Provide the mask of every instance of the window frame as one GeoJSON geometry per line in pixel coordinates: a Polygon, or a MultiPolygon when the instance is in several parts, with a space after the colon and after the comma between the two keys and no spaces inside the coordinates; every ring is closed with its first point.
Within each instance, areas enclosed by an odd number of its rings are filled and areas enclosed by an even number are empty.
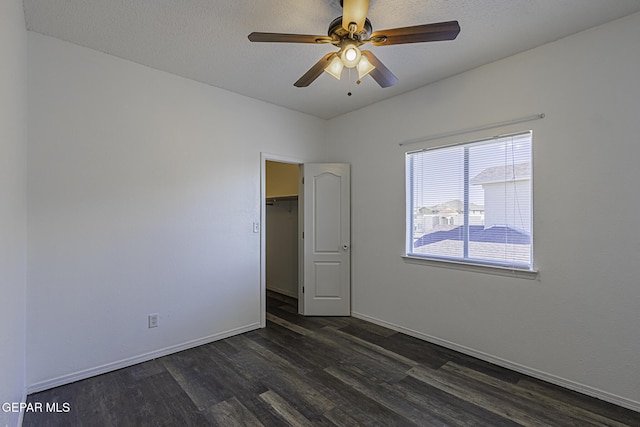
{"type": "Polygon", "coordinates": [[[521,277],[531,279],[536,278],[538,273],[535,263],[534,252],[533,207],[533,130],[527,130],[485,138],[413,150],[405,152],[405,251],[402,258],[407,262],[459,269],[469,271],[521,277]],[[417,253],[413,245],[415,243],[414,216],[415,212],[412,173],[410,162],[411,156],[417,153],[456,147],[466,148],[495,143],[499,143],[501,139],[517,137],[529,134],[530,151],[529,160],[531,166],[529,203],[530,207],[530,256],[528,264],[512,262],[496,261],[488,259],[469,258],[468,254],[469,236],[469,206],[470,202],[468,193],[469,183],[472,178],[469,174],[468,165],[468,157],[464,162],[464,169],[463,174],[465,182],[464,202],[463,241],[463,256],[459,257],[417,253]]]}

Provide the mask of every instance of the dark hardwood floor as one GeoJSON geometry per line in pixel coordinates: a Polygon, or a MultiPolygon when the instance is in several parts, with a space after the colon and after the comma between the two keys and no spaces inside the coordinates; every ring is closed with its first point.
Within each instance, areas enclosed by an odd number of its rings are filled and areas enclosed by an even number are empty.
{"type": "Polygon", "coordinates": [[[298,316],[292,299],[270,293],[268,300],[268,327],[85,380],[28,396],[28,402],[55,405],[62,411],[67,403],[67,413],[29,412],[25,413],[24,426],[267,426],[518,426],[640,426],[640,413],[615,406],[354,318],[304,317],[298,316]]]}

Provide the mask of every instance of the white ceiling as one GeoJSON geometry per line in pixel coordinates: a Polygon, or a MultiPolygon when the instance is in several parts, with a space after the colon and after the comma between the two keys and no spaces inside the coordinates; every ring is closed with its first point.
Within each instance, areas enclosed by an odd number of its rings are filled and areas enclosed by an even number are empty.
{"type": "Polygon", "coordinates": [[[368,16],[375,30],[454,20],[460,22],[461,32],[457,39],[450,41],[379,47],[366,45],[399,79],[399,84],[382,90],[369,76],[364,78],[361,85],[350,84],[353,95],[349,98],[347,78],[339,81],[324,72],[309,88],[296,88],[292,84],[325,54],[337,49],[331,45],[252,43],[246,38],[251,31],[326,35],[329,23],[341,14],[340,0],[24,0],[27,29],[64,40],[151,67],[322,118],[330,118],[414,89],[438,80],[540,45],[640,10],[640,0],[371,0],[368,16]]]}

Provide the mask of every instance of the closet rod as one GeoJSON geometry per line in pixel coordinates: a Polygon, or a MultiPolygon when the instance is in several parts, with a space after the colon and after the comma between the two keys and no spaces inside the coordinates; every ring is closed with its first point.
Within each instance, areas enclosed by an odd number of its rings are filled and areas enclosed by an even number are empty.
{"type": "Polygon", "coordinates": [[[544,113],[519,118],[497,123],[490,124],[473,128],[462,130],[438,134],[431,136],[423,137],[400,142],[399,146],[411,145],[417,143],[426,142],[438,139],[454,136],[462,135],[474,132],[492,129],[505,126],[527,122],[546,118],[544,113]]]}

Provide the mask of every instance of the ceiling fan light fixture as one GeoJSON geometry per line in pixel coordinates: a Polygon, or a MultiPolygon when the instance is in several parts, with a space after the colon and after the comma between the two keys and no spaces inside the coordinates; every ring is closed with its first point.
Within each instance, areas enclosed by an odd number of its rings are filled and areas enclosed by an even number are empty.
{"type": "Polygon", "coordinates": [[[460,31],[459,21],[450,21],[395,28],[374,32],[370,21],[367,16],[370,0],[339,0],[343,10],[343,15],[333,20],[329,25],[327,36],[300,34],[253,32],[247,36],[250,42],[331,44],[340,50],[327,53],[294,83],[294,87],[307,87],[326,71],[337,79],[341,79],[344,67],[357,69],[359,79],[369,74],[381,88],[391,87],[398,82],[398,78],[369,50],[359,50],[366,42],[378,46],[385,46],[451,40],[456,39],[460,31]]]}
{"type": "Polygon", "coordinates": [[[354,48],[349,48],[345,53],[345,58],[346,60],[351,62],[355,60],[357,56],[356,49],[354,48]]]}
{"type": "Polygon", "coordinates": [[[340,80],[344,65],[342,61],[338,55],[336,54],[324,70],[325,71],[337,79],[340,80]]]}
{"type": "Polygon", "coordinates": [[[343,43],[341,52],[340,53],[340,57],[345,67],[349,68],[353,68],[357,66],[360,60],[361,56],[360,50],[357,45],[354,41],[347,41],[343,43]]]}
{"type": "Polygon", "coordinates": [[[362,55],[360,60],[357,65],[357,67],[359,79],[361,79],[372,71],[376,68],[367,58],[365,55],[362,55]]]}

